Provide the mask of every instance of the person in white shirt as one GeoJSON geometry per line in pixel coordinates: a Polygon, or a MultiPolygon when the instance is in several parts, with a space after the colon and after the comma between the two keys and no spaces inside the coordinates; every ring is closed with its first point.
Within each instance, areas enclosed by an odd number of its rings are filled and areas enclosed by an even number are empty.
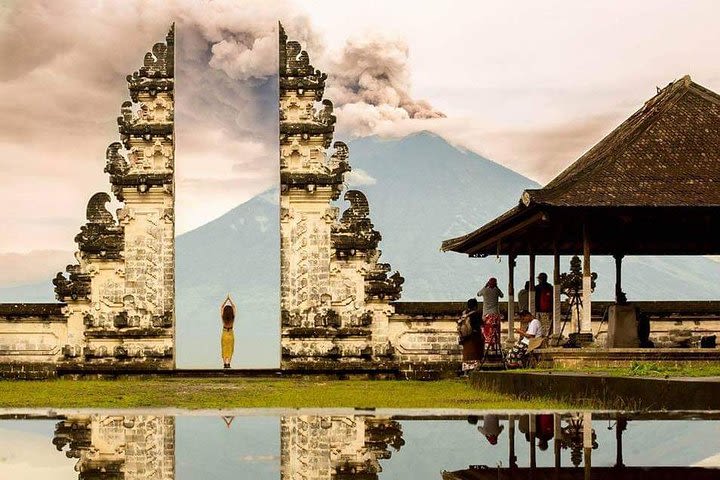
{"type": "Polygon", "coordinates": [[[522,325],[528,325],[524,328],[520,327],[514,330],[520,338],[516,344],[509,351],[507,357],[507,364],[508,368],[521,368],[524,364],[528,353],[527,351],[531,339],[535,338],[539,338],[543,336],[542,327],[540,321],[534,317],[530,312],[524,310],[520,312],[519,317],[522,325]]]}

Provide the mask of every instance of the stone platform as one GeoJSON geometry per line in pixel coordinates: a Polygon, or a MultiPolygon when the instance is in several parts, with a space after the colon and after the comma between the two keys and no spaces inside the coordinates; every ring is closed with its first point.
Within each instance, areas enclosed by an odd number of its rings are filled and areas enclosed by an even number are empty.
{"type": "Polygon", "coordinates": [[[630,367],[634,362],[653,363],[663,366],[693,366],[720,365],[720,349],[676,348],[653,348],[649,349],[633,348],[599,349],[601,348],[585,347],[587,348],[548,348],[536,350],[534,354],[537,361],[537,366],[541,368],[605,368],[630,367]]]}

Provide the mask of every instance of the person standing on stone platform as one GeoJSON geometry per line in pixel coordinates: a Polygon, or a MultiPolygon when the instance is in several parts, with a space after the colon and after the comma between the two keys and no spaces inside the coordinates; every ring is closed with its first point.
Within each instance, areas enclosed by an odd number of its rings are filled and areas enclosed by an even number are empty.
{"type": "Polygon", "coordinates": [[[529,310],[529,294],[530,282],[526,281],[523,289],[518,292],[518,311],[529,310]]]}
{"type": "Polygon", "coordinates": [[[236,313],[236,307],[228,294],[220,309],[222,323],[221,344],[221,352],[224,368],[229,369],[234,351],[234,334],[233,330],[236,313]]]}
{"type": "Polygon", "coordinates": [[[499,298],[502,298],[504,295],[497,285],[497,279],[492,276],[481,290],[477,292],[477,296],[483,298],[483,310],[482,314],[483,318],[488,314],[499,314],[499,298]]]}
{"type": "Polygon", "coordinates": [[[479,363],[482,359],[484,351],[484,338],[482,332],[483,320],[478,308],[478,301],[474,298],[467,300],[467,307],[463,312],[458,322],[460,334],[460,343],[462,346],[462,371],[465,372],[476,368],[479,363]],[[465,331],[459,326],[465,323],[469,324],[469,331],[465,331]]]}
{"type": "Polygon", "coordinates": [[[542,325],[543,331],[547,336],[552,332],[552,319],[554,295],[553,294],[553,286],[547,282],[549,276],[545,273],[540,273],[537,278],[538,283],[535,287],[535,311],[536,317],[542,325]]]}

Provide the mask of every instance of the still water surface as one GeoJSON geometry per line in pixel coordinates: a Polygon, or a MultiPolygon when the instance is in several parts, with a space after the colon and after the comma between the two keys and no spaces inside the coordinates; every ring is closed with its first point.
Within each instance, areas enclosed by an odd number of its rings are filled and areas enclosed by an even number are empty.
{"type": "Polygon", "coordinates": [[[328,414],[210,416],[139,414],[126,415],[90,414],[55,415],[50,418],[4,415],[0,421],[0,479],[27,480],[74,479],[92,480],[187,479],[311,479],[315,480],[428,479],[644,479],[665,480],[720,479],[720,417],[708,414],[698,418],[656,414],[584,413],[503,414],[428,416],[416,417],[400,414],[328,414]]]}

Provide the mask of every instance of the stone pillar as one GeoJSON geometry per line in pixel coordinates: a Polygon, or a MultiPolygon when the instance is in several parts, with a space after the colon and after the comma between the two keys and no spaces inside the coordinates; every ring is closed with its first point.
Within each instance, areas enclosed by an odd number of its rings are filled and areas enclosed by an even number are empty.
{"type": "Polygon", "coordinates": [[[535,260],[536,258],[534,254],[529,254],[529,279],[528,304],[529,310],[534,316],[536,307],[535,302],[535,260]]]}
{"type": "Polygon", "coordinates": [[[555,335],[559,335],[562,328],[561,307],[561,297],[560,274],[560,256],[556,252],[554,255],[553,278],[553,332],[555,335]]]}
{"type": "Polygon", "coordinates": [[[580,333],[591,333],[591,317],[592,305],[591,301],[592,283],[590,257],[590,239],[588,229],[586,224],[584,224],[583,229],[583,288],[582,297],[583,307],[580,325],[580,333]]]}
{"type": "Polygon", "coordinates": [[[515,305],[514,292],[514,269],[516,265],[516,256],[511,254],[508,257],[508,305],[507,309],[508,323],[508,338],[511,342],[515,340],[514,325],[515,305]]]}

